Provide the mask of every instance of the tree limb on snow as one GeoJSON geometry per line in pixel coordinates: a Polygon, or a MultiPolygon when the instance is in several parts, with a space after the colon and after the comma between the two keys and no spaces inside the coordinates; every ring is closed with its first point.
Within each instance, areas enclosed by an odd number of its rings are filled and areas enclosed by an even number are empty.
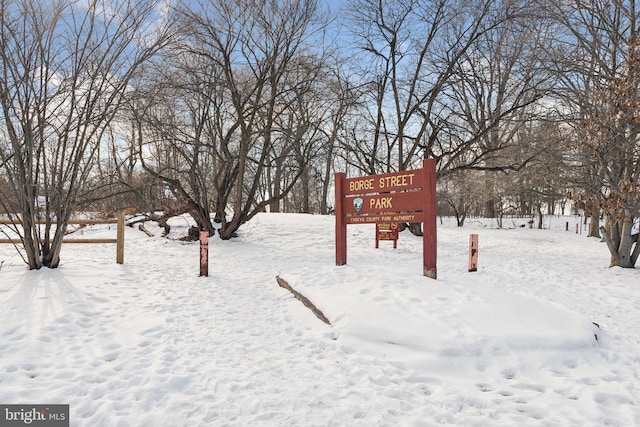
{"type": "Polygon", "coordinates": [[[288,290],[299,300],[314,313],[315,316],[328,325],[331,325],[330,321],[326,318],[322,312],[308,299],[306,297],[295,290],[283,279],[279,276],[276,276],[276,279],[280,287],[282,287],[288,290]]]}
{"type": "Polygon", "coordinates": [[[154,237],[154,234],[149,231],[149,230],[145,228],[143,224],[139,224],[138,229],[146,234],[150,237],[154,237]]]}

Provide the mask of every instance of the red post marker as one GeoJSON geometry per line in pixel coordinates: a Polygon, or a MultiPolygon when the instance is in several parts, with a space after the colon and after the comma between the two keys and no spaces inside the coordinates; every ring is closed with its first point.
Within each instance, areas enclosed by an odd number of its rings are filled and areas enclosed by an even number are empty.
{"type": "Polygon", "coordinates": [[[346,224],[344,220],[343,191],[343,182],[345,178],[345,174],[340,172],[335,174],[335,201],[336,199],[335,208],[335,235],[336,257],[336,265],[339,266],[347,264],[347,243],[346,224]]]}
{"type": "Polygon", "coordinates": [[[209,231],[200,231],[200,276],[208,276],[208,247],[209,231]]]}
{"type": "Polygon", "coordinates": [[[468,271],[473,272],[477,271],[478,251],[478,234],[470,234],[469,259],[469,266],[468,271]]]}

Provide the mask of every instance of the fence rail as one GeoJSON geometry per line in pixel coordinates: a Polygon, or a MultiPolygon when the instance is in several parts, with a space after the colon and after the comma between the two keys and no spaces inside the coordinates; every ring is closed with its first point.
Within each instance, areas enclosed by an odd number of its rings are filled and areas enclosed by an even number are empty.
{"type": "MultiPolygon", "coordinates": [[[[107,219],[103,220],[97,219],[80,219],[70,220],[67,224],[74,225],[114,224],[117,224],[116,239],[97,238],[93,239],[63,239],[62,243],[81,244],[116,244],[116,262],[123,265],[124,259],[124,228],[125,222],[124,211],[116,213],[116,219],[107,219]]],[[[21,239],[0,239],[0,244],[22,244],[21,239]]],[[[0,220],[0,225],[20,225],[21,221],[0,220]]],[[[45,224],[45,221],[37,221],[36,224],[45,224]]]]}

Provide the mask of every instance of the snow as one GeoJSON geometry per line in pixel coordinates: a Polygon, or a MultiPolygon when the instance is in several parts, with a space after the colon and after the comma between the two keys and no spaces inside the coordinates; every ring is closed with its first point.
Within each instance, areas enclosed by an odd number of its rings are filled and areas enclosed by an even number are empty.
{"type": "MultiPolygon", "coordinates": [[[[188,218],[174,218],[170,239],[160,237],[160,229],[148,222],[145,226],[157,235],[151,238],[134,228],[126,228],[125,265],[115,264],[115,245],[64,245],[60,269],[28,271],[10,244],[0,247],[0,403],[69,403],[72,426],[371,426],[494,425],[623,426],[640,425],[640,290],[637,269],[608,268],[608,254],[604,243],[564,230],[566,220],[575,231],[576,217],[550,217],[546,231],[519,227],[525,220],[514,220],[499,230],[488,220],[471,220],[461,229],[446,217],[438,229],[438,280],[422,277],[422,240],[403,231],[396,250],[384,240],[375,250],[374,225],[348,226],[348,265],[335,267],[334,217],[293,214],[261,214],[240,229],[238,238],[226,241],[211,237],[209,277],[198,277],[199,244],[171,240],[187,233],[188,218]],[[278,275],[312,301],[332,322],[328,327],[275,281],[278,275]],[[479,270],[467,272],[469,233],[479,233],[479,270]]],[[[83,237],[115,237],[113,224],[83,228],[83,237]]]]}

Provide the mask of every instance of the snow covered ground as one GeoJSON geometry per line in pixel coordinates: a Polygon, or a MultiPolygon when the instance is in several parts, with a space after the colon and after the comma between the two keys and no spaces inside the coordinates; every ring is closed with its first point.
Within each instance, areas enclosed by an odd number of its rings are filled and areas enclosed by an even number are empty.
{"type": "MultiPolygon", "coordinates": [[[[134,228],[126,228],[125,265],[115,265],[115,245],[64,245],[62,266],[56,270],[27,271],[11,245],[0,246],[0,403],[69,403],[72,426],[406,426],[459,425],[640,426],[640,283],[638,270],[609,269],[605,244],[564,230],[566,220],[575,231],[576,218],[549,218],[550,230],[518,228],[525,220],[505,221],[511,229],[495,229],[489,221],[470,221],[461,229],[446,219],[438,230],[438,281],[422,277],[422,240],[403,231],[395,251],[389,241],[374,249],[374,225],[348,226],[348,265],[335,267],[333,217],[286,214],[261,214],[240,230],[238,239],[224,242],[213,236],[210,240],[210,276],[198,277],[199,245],[159,237],[160,229],[147,225],[158,237],[151,238],[134,228]],[[316,304],[333,324],[326,326],[276,281],[278,275],[316,304]],[[469,233],[479,233],[479,272],[467,273],[469,233]]],[[[114,225],[85,228],[82,237],[115,237],[114,225]]],[[[176,217],[171,238],[185,234],[188,220],[176,217]]]]}

